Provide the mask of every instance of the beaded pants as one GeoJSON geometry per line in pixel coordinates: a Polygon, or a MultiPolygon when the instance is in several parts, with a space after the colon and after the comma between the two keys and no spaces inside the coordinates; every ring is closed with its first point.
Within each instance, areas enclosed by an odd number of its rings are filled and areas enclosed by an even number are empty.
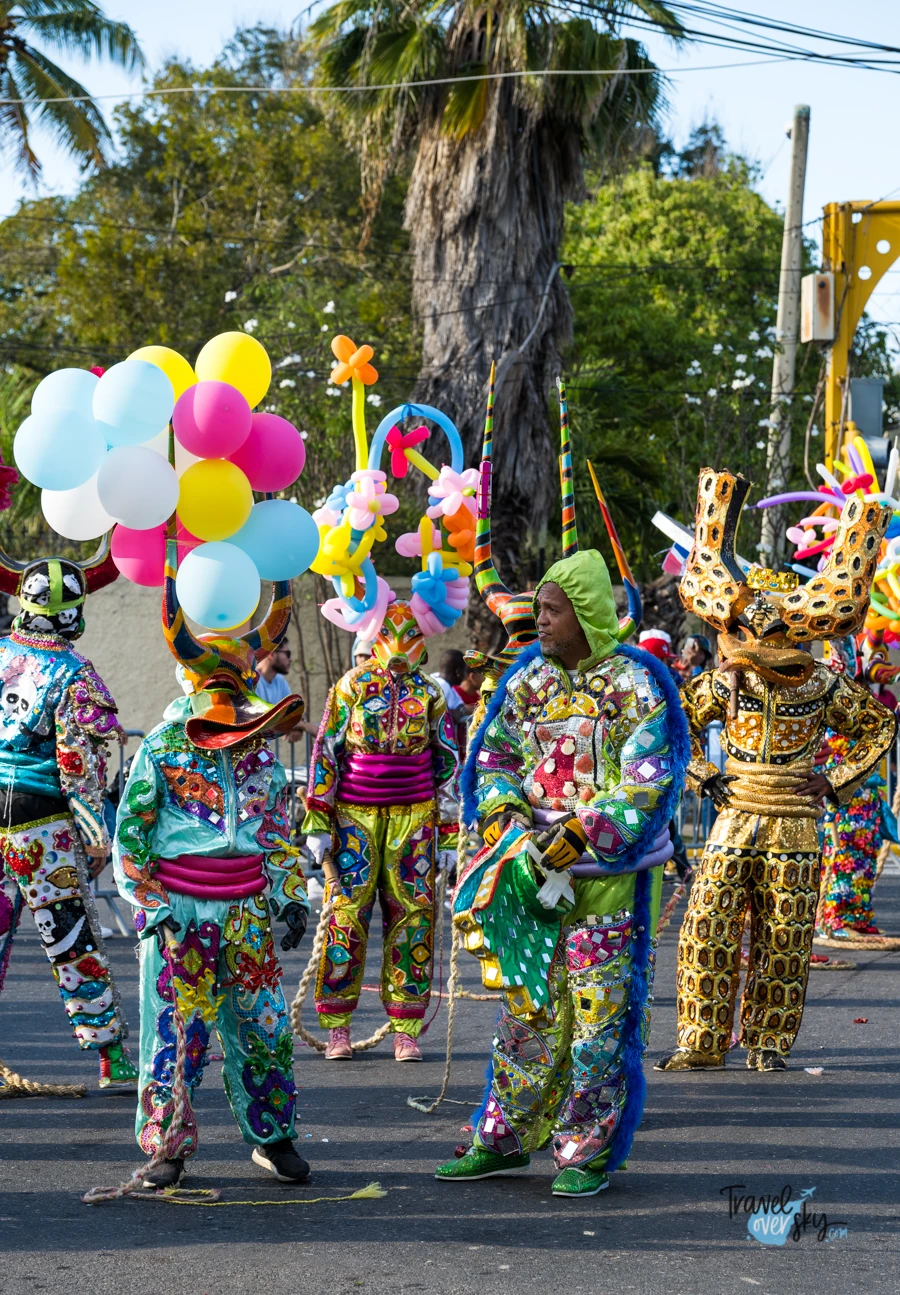
{"type": "Polygon", "coordinates": [[[78,846],[74,818],[66,814],[36,821],[0,831],[0,854],[5,872],[16,881],[32,913],[76,1040],[82,1049],[98,1049],[125,1037],[127,1030],[115,990],[109,965],[92,922],[94,914],[82,852],[78,846]]]}
{"type": "Polygon", "coordinates": [[[377,897],[384,927],[380,995],[394,1030],[419,1035],[430,995],[433,944],[434,894],[435,805],[432,800],[409,806],[373,808],[337,804],[334,861],[339,871],[341,890],[330,923],[316,979],[315,999],[320,1023],[325,1028],[349,1025],[362,987],[370,922],[377,897]]]}
{"type": "MultiPolygon", "coordinates": [[[[606,1165],[612,1141],[623,1117],[637,1124],[643,1099],[640,1059],[649,1034],[649,1011],[642,1003],[652,983],[653,956],[645,983],[637,983],[632,962],[634,931],[629,890],[633,896],[634,876],[611,879],[608,904],[613,914],[587,916],[564,929],[549,972],[550,1001],[546,1008],[533,1012],[513,990],[507,991],[494,1038],[490,1088],[476,1124],[473,1144],[503,1155],[527,1153],[551,1143],[558,1168],[606,1165]],[[640,996],[640,1011],[628,1013],[634,993],[640,996]]],[[[652,890],[653,923],[658,915],[661,868],[646,878],[652,890]]]]}
{"type": "Polygon", "coordinates": [[[820,856],[814,821],[768,817],[727,809],[718,816],[700,863],[679,938],[677,983],[678,1045],[722,1060],[730,1047],[740,969],[742,935],[748,910],[750,915],[750,958],[741,1011],[741,1043],[745,1048],[775,1050],[787,1057],[800,1027],[809,968],[818,893],[820,856]]]}
{"type": "Polygon", "coordinates": [[[174,919],[178,923],[177,948],[163,956],[154,931],[142,938],[140,949],[140,1071],[136,1134],[141,1149],[150,1156],[157,1149],[174,1113],[173,1085],[177,1047],[173,1008],[176,1001],[185,1026],[185,1065],[186,1105],[182,1113],[184,1122],[178,1145],[166,1148],[169,1157],[190,1157],[197,1150],[197,1127],[191,1103],[202,1077],[215,1031],[224,1051],[223,1082],[231,1109],[247,1144],[264,1145],[294,1137],[295,1087],[292,1066],[293,1039],[280,983],[282,972],[275,955],[267,902],[264,895],[231,901],[199,899],[168,892],[174,919]]]}

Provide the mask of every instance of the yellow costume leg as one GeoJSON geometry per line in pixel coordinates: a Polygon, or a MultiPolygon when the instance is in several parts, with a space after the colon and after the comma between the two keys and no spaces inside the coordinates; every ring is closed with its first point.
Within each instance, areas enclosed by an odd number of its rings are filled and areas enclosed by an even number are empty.
{"type": "Polygon", "coordinates": [[[378,810],[353,806],[339,806],[336,816],[336,847],[333,858],[340,875],[340,893],[331,919],[316,978],[315,999],[320,1025],[324,1028],[348,1026],[358,1002],[364,974],[369,926],[373,908],[381,860],[378,810]]]}
{"type": "Polygon", "coordinates": [[[752,919],[750,968],[742,1006],[742,1043],[746,1048],[775,1050],[785,1056],[789,1055],[801,1023],[814,930],[819,881],[820,857],[816,851],[769,852],[758,856],[754,862],[751,884],[752,919]]]}

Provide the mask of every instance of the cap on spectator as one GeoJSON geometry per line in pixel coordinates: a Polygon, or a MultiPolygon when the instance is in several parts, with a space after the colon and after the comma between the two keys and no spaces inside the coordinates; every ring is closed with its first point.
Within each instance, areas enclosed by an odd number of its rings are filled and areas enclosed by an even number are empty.
{"type": "Polygon", "coordinates": [[[671,642],[671,637],[666,631],[659,629],[650,629],[641,632],[639,636],[639,646],[644,650],[662,661],[666,662],[672,657],[671,642]]]}

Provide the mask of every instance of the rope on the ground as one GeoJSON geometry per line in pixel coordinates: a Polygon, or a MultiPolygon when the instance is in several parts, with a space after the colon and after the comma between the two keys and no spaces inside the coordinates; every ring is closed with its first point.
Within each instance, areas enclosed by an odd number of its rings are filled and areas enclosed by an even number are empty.
{"type": "Polygon", "coordinates": [[[158,1192],[144,1192],[139,1199],[160,1201],[171,1204],[207,1207],[252,1206],[301,1206],[325,1203],[340,1203],[365,1199],[383,1199],[388,1192],[376,1181],[348,1195],[271,1200],[250,1200],[224,1201],[219,1198],[219,1192],[214,1189],[168,1189],[158,1192]]]}
{"type": "MultiPolygon", "coordinates": [[[[290,1018],[293,1032],[312,1048],[323,1054],[328,1044],[310,1033],[302,1023],[302,1007],[319,964],[326,939],[330,919],[335,907],[333,898],[325,898],[323,902],[322,910],[309,959],[300,979],[295,997],[290,1007],[290,1018]]],[[[375,1048],[391,1030],[391,1021],[389,1020],[369,1038],[361,1041],[352,1041],[351,1046],[355,1053],[375,1048]]]]}
{"type": "Polygon", "coordinates": [[[85,1098],[87,1090],[84,1084],[48,1084],[32,1081],[20,1075],[8,1067],[0,1059],[0,1100],[31,1097],[64,1098],[85,1098]]]}

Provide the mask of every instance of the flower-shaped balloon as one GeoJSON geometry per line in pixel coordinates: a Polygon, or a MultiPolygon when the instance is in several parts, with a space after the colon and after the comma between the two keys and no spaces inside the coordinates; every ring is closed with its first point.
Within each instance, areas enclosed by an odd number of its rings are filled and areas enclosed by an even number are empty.
{"type": "MultiPolygon", "coordinates": [[[[409,558],[417,557],[422,558],[422,535],[418,531],[405,533],[398,537],[395,542],[395,549],[401,556],[409,558]]],[[[433,529],[432,536],[432,548],[439,551],[441,547],[441,535],[439,529],[433,529]]]]}
{"type": "Polygon", "coordinates": [[[413,575],[411,605],[424,634],[438,632],[433,629],[427,630],[419,616],[422,611],[426,623],[431,624],[434,617],[442,628],[447,628],[461,616],[465,603],[460,586],[465,586],[467,591],[468,582],[460,579],[458,570],[452,567],[444,568],[439,554],[433,553],[428,556],[425,570],[413,575]]]}
{"type": "Polygon", "coordinates": [[[441,468],[438,479],[429,486],[429,496],[439,501],[427,510],[427,515],[432,518],[452,515],[464,506],[474,514],[476,506],[476,494],[479,478],[479,469],[471,468],[458,473],[446,465],[441,468]]]}
{"type": "Polygon", "coordinates": [[[347,518],[354,530],[367,531],[372,525],[399,508],[399,501],[396,496],[386,493],[386,477],[384,473],[376,470],[366,469],[353,473],[354,490],[347,494],[347,518]]]}
{"type": "Polygon", "coordinates": [[[338,335],[332,341],[331,346],[338,363],[331,373],[331,381],[337,385],[342,385],[354,378],[366,385],[374,384],[378,377],[377,370],[368,362],[373,358],[374,352],[372,347],[367,345],[357,348],[355,343],[346,335],[338,335]]]}
{"type": "Polygon", "coordinates": [[[347,495],[354,489],[354,483],[352,479],[343,484],[337,483],[325,501],[324,507],[332,512],[342,515],[347,507],[347,495]]]}
{"type": "Polygon", "coordinates": [[[341,525],[330,528],[320,527],[321,542],[318,554],[310,569],[328,578],[359,577],[363,561],[368,557],[375,537],[373,533],[364,535],[356,548],[352,549],[351,523],[345,520],[341,525]]]}
{"type": "Polygon", "coordinates": [[[455,550],[460,558],[467,562],[474,562],[475,534],[475,520],[473,515],[467,507],[463,506],[455,513],[445,516],[443,520],[448,533],[448,542],[451,548],[455,550]]]}
{"type": "Polygon", "coordinates": [[[315,510],[311,515],[313,519],[320,528],[324,527],[329,528],[337,526],[341,520],[342,512],[329,509],[327,505],[315,510]]]}
{"type": "Polygon", "coordinates": [[[404,452],[407,448],[411,449],[425,441],[430,435],[428,429],[423,426],[418,427],[407,433],[403,432],[398,426],[393,426],[386,435],[386,444],[391,453],[390,463],[392,475],[397,479],[401,479],[406,476],[409,468],[409,462],[404,452]]]}

